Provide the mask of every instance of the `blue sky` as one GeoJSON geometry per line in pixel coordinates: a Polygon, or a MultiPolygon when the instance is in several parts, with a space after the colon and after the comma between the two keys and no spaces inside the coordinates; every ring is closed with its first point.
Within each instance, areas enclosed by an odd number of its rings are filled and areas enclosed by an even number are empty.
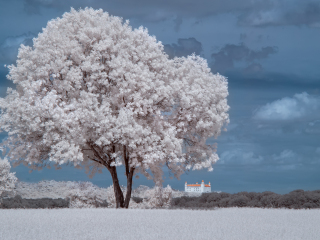
{"type": "MultiPolygon", "coordinates": [[[[218,139],[209,139],[208,143],[217,142],[220,159],[214,166],[214,172],[200,171],[192,171],[181,176],[181,180],[171,179],[167,172],[164,184],[170,184],[173,188],[183,190],[185,180],[189,182],[211,181],[212,189],[229,192],[250,191],[270,191],[285,193],[295,189],[313,190],[320,189],[320,21],[320,0],[263,0],[259,1],[243,0],[200,0],[196,1],[186,0],[155,1],[151,0],[121,0],[115,1],[103,0],[14,0],[10,1],[0,0],[0,96],[5,97],[7,86],[14,86],[6,78],[7,71],[2,65],[15,63],[19,44],[32,45],[32,38],[37,36],[51,19],[59,17],[72,7],[76,9],[86,7],[101,8],[111,14],[128,19],[133,27],[144,26],[163,43],[169,56],[185,56],[194,52],[207,60],[212,70],[228,77],[229,85],[230,124],[218,139]]],[[[107,170],[92,179],[88,179],[84,171],[65,166],[61,170],[47,169],[30,173],[27,167],[19,166],[12,169],[20,180],[35,182],[42,180],[50,180],[91,181],[100,186],[109,186],[112,182],[107,170]]],[[[142,177],[134,180],[134,188],[141,184],[151,186],[153,182],[142,177]]],[[[126,183],[124,174],[119,173],[121,185],[126,183]]],[[[0,138],[4,138],[7,134],[1,133],[0,138]]]]}

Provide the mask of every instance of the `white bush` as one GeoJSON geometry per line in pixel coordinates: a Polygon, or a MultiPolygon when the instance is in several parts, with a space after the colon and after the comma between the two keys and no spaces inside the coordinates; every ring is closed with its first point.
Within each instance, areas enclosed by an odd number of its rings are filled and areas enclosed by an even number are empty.
{"type": "Polygon", "coordinates": [[[105,197],[101,192],[100,188],[94,185],[90,182],[78,182],[80,183],[75,183],[79,186],[75,186],[73,190],[72,188],[68,193],[66,197],[70,199],[69,209],[70,208],[94,208],[98,207],[105,202],[105,197]]]}
{"type": "MultiPolygon", "coordinates": [[[[130,209],[137,209],[137,208],[141,209],[150,208],[169,208],[172,200],[172,190],[170,186],[169,185],[165,188],[159,187],[157,186],[151,189],[145,186],[141,186],[137,189],[132,192],[132,195],[129,206],[130,209]],[[136,197],[142,197],[143,199],[142,203],[137,203],[131,199],[135,196],[136,197]]],[[[113,186],[112,184],[111,186],[107,188],[107,196],[108,208],[115,208],[116,204],[113,186]]],[[[126,187],[122,186],[121,188],[123,192],[125,199],[126,191],[126,187]]]]}
{"type": "MultiPolygon", "coordinates": [[[[18,193],[23,198],[30,198],[34,199],[41,198],[70,198],[70,208],[95,208],[105,201],[108,203],[108,208],[115,208],[116,204],[115,199],[113,185],[112,185],[107,188],[101,188],[89,182],[78,182],[66,181],[68,182],[61,181],[59,182],[51,180],[52,181],[41,181],[37,183],[18,182],[16,186],[17,195],[18,193]]],[[[188,193],[177,191],[173,191],[169,185],[165,188],[159,187],[150,188],[142,185],[132,191],[132,195],[129,206],[130,209],[137,208],[141,209],[150,208],[168,208],[171,203],[172,197],[178,197],[183,196],[188,193]],[[133,197],[139,197],[144,199],[141,203],[137,203],[131,199],[133,197]]],[[[126,191],[126,186],[121,187],[125,199],[126,191]]]]}
{"type": "Polygon", "coordinates": [[[147,190],[145,194],[147,197],[147,198],[143,200],[143,202],[146,208],[169,208],[171,204],[172,198],[172,189],[169,185],[165,188],[159,187],[160,186],[155,186],[154,188],[147,190]]]}
{"type": "Polygon", "coordinates": [[[0,196],[4,194],[13,195],[11,194],[15,195],[15,184],[17,180],[17,176],[16,178],[15,173],[16,172],[10,173],[11,166],[7,159],[6,158],[2,159],[0,157],[0,196]]]}

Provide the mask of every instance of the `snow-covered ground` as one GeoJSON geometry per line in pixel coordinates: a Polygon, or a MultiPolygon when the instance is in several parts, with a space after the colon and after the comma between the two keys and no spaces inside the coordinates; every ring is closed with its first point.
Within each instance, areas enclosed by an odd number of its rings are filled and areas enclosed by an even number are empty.
{"type": "Polygon", "coordinates": [[[122,239],[128,240],[133,239],[145,240],[156,239],[176,240],[183,239],[194,239],[198,240],[205,239],[241,239],[250,240],[275,239],[279,240],[284,239],[292,240],[299,239],[318,240],[320,236],[320,209],[308,210],[270,209],[236,208],[227,208],[208,211],[182,210],[171,210],[115,209],[22,209],[0,210],[0,239],[11,240],[20,240],[30,239],[34,240],[73,239],[79,240],[122,239]]]}

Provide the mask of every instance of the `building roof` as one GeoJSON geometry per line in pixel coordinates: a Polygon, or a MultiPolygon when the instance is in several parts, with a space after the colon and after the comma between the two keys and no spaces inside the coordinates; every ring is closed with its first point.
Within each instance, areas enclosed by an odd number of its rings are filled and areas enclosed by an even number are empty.
{"type": "MultiPolygon", "coordinates": [[[[187,184],[187,182],[185,182],[185,185],[188,187],[201,187],[202,184],[198,184],[198,182],[195,183],[197,184],[187,184]]],[[[208,183],[210,184],[204,184],[204,180],[202,180],[202,182],[204,185],[204,187],[211,187],[210,182],[208,183]]]]}
{"type": "MultiPolygon", "coordinates": [[[[201,184],[187,184],[188,187],[201,187],[201,184]]],[[[204,186],[206,187],[210,187],[210,185],[205,184],[204,186]]]]}

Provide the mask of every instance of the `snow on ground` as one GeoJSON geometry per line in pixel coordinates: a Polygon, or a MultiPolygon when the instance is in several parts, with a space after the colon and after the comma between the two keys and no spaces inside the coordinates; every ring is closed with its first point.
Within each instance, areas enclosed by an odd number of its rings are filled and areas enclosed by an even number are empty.
{"type": "Polygon", "coordinates": [[[297,239],[319,239],[320,233],[319,223],[320,219],[320,209],[308,210],[241,208],[227,208],[208,211],[192,210],[153,210],[131,209],[19,209],[0,209],[0,239],[13,240],[23,240],[27,239],[38,240],[55,240],[74,239],[78,240],[123,239],[127,240],[134,239],[144,240],[159,239],[187,240],[192,239],[200,240],[205,239],[243,239],[247,240],[254,239],[275,239],[279,240],[284,239],[292,240],[297,239]]]}

